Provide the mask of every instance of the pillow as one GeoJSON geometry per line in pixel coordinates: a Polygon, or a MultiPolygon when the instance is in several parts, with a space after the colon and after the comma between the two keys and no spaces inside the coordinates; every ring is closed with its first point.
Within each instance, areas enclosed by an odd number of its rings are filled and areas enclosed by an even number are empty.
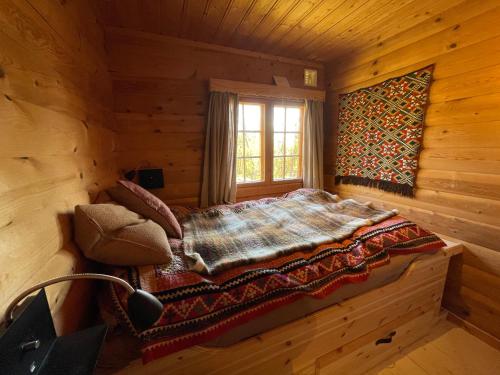
{"type": "Polygon", "coordinates": [[[80,205],[75,207],[75,240],[86,257],[102,263],[124,266],[162,264],[171,263],[172,254],[165,231],[157,224],[151,220],[146,220],[135,213],[122,206],[114,204],[91,204],[87,205],[80,205]]]}
{"type": "Polygon", "coordinates": [[[182,239],[182,230],[180,224],[166,204],[160,199],[138,185],[129,181],[119,180],[118,185],[108,190],[108,192],[114,200],[135,212],[158,223],[167,233],[169,237],[182,239]]]}

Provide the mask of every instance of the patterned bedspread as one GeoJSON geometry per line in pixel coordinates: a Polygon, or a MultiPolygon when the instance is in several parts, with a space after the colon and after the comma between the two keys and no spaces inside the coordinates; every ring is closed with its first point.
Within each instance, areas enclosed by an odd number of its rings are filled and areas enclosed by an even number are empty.
{"type": "Polygon", "coordinates": [[[194,212],[184,223],[184,252],[188,257],[191,270],[207,274],[212,274],[238,266],[273,259],[300,250],[312,249],[321,244],[343,240],[351,235],[361,227],[375,224],[397,214],[396,210],[390,211],[378,210],[350,199],[344,200],[325,191],[312,189],[301,189],[283,197],[248,206],[242,209],[241,205],[233,205],[194,212]]]}
{"type": "MultiPolygon", "coordinates": [[[[191,271],[188,264],[189,259],[184,255],[183,242],[179,240],[169,240],[175,257],[173,263],[167,266],[149,266],[114,269],[115,274],[130,281],[133,286],[149,291],[158,297],[164,305],[164,314],[152,328],[142,332],[134,332],[142,341],[143,359],[145,363],[188,347],[206,342],[237,326],[269,311],[294,301],[306,295],[321,299],[345,284],[365,281],[372,269],[388,263],[392,255],[436,250],[446,245],[438,237],[400,216],[393,216],[376,224],[361,227],[346,239],[317,246],[313,249],[304,249],[285,254],[273,259],[234,267],[213,275],[203,274],[191,271]]],[[[122,289],[110,283],[114,308],[121,321],[134,331],[126,313],[126,296],[122,289]]],[[[251,206],[271,203],[274,199],[246,202],[237,206],[242,210],[251,206]]],[[[235,209],[234,205],[228,208],[219,206],[218,210],[235,209]]]]}

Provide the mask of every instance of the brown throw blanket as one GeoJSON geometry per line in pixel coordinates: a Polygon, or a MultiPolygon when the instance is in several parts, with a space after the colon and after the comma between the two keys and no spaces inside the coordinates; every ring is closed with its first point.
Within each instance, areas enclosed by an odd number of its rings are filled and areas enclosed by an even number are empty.
{"type": "Polygon", "coordinates": [[[397,214],[397,210],[389,211],[376,210],[368,205],[359,203],[351,199],[339,200],[338,196],[319,190],[303,189],[295,193],[280,199],[271,200],[248,206],[238,205],[217,207],[192,214],[184,223],[184,252],[189,257],[191,269],[199,273],[212,274],[235,267],[271,259],[299,250],[312,249],[321,244],[340,241],[349,237],[358,229],[364,226],[373,225],[397,214]]]}

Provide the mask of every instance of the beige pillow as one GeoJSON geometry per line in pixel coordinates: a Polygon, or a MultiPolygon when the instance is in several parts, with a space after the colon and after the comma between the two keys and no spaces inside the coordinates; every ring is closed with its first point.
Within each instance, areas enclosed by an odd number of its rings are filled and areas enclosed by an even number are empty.
{"type": "Polygon", "coordinates": [[[162,227],[150,220],[144,218],[122,206],[114,204],[90,204],[88,205],[80,205],[75,207],[75,238],[76,242],[86,257],[102,263],[114,265],[146,265],[171,263],[172,255],[166,234],[162,227]]]}

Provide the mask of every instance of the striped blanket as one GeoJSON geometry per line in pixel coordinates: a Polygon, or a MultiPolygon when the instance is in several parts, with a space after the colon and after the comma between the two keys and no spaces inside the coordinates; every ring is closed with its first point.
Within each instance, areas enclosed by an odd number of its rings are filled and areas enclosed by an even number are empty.
{"type": "Polygon", "coordinates": [[[184,252],[190,260],[190,268],[194,271],[206,274],[214,274],[234,267],[272,259],[301,250],[313,249],[321,244],[340,241],[352,235],[357,229],[378,223],[397,214],[397,210],[387,211],[378,210],[350,199],[341,201],[337,196],[321,190],[309,189],[300,189],[292,194],[262,203],[242,207],[242,205],[220,206],[192,214],[184,224],[184,252]]]}

